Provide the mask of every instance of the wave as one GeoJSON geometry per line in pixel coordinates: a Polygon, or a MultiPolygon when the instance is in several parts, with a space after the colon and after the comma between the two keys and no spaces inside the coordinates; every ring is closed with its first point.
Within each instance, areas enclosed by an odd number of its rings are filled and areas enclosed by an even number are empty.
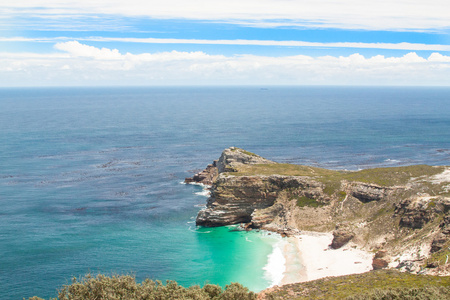
{"type": "MultiPolygon", "coordinates": [[[[206,189],[207,188],[211,188],[211,185],[207,185],[202,183],[195,182],[191,182],[186,184],[193,185],[201,186],[206,189]]],[[[187,183],[183,182],[181,183],[185,184],[187,183]]]]}
{"type": "Polygon", "coordinates": [[[197,233],[206,234],[211,233],[211,231],[207,231],[201,232],[203,231],[198,231],[197,229],[193,229],[190,225],[189,230],[189,231],[197,233]]]}
{"type": "Polygon", "coordinates": [[[384,162],[395,163],[400,163],[400,160],[392,159],[387,159],[383,161],[386,161],[384,162]]]}
{"type": "Polygon", "coordinates": [[[272,286],[279,285],[284,277],[284,273],[286,269],[286,260],[283,254],[283,249],[285,245],[284,241],[280,240],[273,245],[273,249],[272,253],[268,255],[268,261],[264,268],[265,272],[264,277],[269,280],[272,286]]]}
{"type": "Polygon", "coordinates": [[[211,193],[209,192],[211,191],[204,189],[206,190],[203,190],[200,192],[193,193],[196,195],[204,196],[205,197],[209,197],[211,193]]]}

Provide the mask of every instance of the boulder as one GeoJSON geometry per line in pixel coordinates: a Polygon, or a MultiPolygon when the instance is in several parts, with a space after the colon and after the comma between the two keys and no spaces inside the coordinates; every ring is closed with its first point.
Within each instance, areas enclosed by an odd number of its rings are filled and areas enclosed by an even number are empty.
{"type": "Polygon", "coordinates": [[[379,258],[374,258],[372,264],[373,270],[377,270],[387,268],[389,264],[385,259],[379,258]]]}
{"type": "Polygon", "coordinates": [[[332,242],[330,246],[333,249],[338,249],[342,247],[348,243],[355,235],[352,231],[351,231],[347,229],[340,228],[342,229],[338,229],[333,232],[333,238],[332,242]]]}

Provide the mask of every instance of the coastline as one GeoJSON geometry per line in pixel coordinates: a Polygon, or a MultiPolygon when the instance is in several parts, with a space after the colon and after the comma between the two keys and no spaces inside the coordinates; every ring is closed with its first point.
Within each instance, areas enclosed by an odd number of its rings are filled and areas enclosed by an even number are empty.
{"type": "Polygon", "coordinates": [[[354,248],[349,244],[339,249],[334,249],[328,248],[332,240],[332,233],[303,232],[302,234],[286,238],[283,242],[283,254],[285,261],[285,267],[281,281],[277,284],[271,285],[283,285],[293,283],[309,281],[330,276],[337,276],[362,273],[372,270],[372,260],[373,254],[359,249],[354,248]]]}

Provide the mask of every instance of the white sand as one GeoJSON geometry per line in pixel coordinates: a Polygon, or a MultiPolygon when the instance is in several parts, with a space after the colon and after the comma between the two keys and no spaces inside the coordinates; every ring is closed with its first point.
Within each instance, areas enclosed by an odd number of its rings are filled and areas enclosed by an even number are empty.
{"type": "Polygon", "coordinates": [[[352,248],[349,244],[340,249],[335,250],[328,248],[332,240],[332,233],[325,234],[319,233],[305,233],[298,236],[288,238],[284,251],[286,262],[284,276],[280,284],[285,284],[308,281],[330,276],[337,276],[367,272],[372,269],[372,262],[373,254],[357,249],[352,248]]]}

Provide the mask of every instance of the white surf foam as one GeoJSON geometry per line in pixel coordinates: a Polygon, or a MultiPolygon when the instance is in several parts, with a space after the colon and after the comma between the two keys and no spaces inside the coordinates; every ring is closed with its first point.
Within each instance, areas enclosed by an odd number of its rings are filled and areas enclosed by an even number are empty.
{"type": "Polygon", "coordinates": [[[265,277],[271,282],[271,286],[279,285],[284,277],[284,273],[286,269],[286,260],[283,253],[284,242],[281,240],[273,245],[273,249],[272,253],[268,255],[268,261],[266,265],[263,269],[265,270],[265,277]]]}
{"type": "Polygon", "coordinates": [[[210,191],[206,189],[202,190],[201,192],[197,192],[194,194],[207,197],[211,196],[210,195],[210,191]]]}

